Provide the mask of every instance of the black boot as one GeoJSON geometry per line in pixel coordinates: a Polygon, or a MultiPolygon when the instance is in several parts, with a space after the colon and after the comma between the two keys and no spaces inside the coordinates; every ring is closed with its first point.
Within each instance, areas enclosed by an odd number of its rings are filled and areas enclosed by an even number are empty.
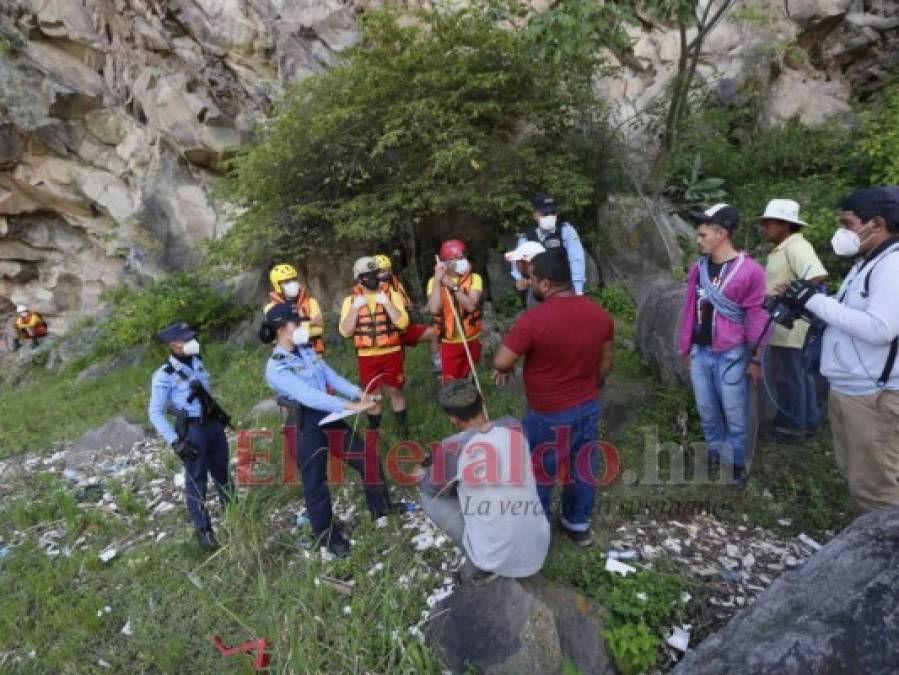
{"type": "Polygon", "coordinates": [[[369,429],[376,430],[380,430],[382,415],[380,414],[375,415],[370,413],[367,415],[368,419],[368,425],[369,429]]]}
{"type": "Polygon", "coordinates": [[[215,536],[213,530],[210,528],[203,530],[196,530],[196,537],[201,548],[205,551],[212,551],[218,548],[219,544],[215,536]]]}
{"type": "Polygon", "coordinates": [[[319,538],[321,544],[325,545],[331,553],[338,558],[345,558],[349,557],[351,551],[350,544],[346,540],[338,529],[332,525],[332,527],[324,531],[319,538]]]}

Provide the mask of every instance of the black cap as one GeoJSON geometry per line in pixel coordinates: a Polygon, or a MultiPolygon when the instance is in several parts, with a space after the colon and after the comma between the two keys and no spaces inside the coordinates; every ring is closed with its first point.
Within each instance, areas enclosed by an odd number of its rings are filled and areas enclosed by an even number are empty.
{"type": "Polygon", "coordinates": [[[179,322],[170,325],[158,332],[157,337],[160,341],[166,344],[174,342],[186,342],[196,337],[196,332],[190,328],[188,324],[184,322],[179,322]]]}
{"type": "Polygon", "coordinates": [[[729,204],[720,203],[701,211],[690,212],[689,216],[696,225],[705,224],[714,224],[722,227],[730,231],[736,230],[739,226],[739,213],[737,209],[729,204]]]}
{"type": "Polygon", "coordinates": [[[553,197],[547,194],[541,193],[536,193],[530,200],[531,206],[537,211],[545,215],[548,215],[556,213],[556,203],[553,197]]]}
{"type": "Polygon", "coordinates": [[[278,327],[285,325],[289,322],[300,323],[301,319],[295,305],[291,303],[279,303],[274,305],[265,312],[265,322],[271,326],[278,327]]]}
{"type": "Polygon", "coordinates": [[[864,188],[856,190],[841,200],[839,205],[841,210],[854,212],[864,223],[877,216],[883,217],[891,229],[895,229],[899,223],[899,186],[884,186],[864,188]]]}
{"type": "Polygon", "coordinates": [[[532,277],[536,279],[546,279],[555,284],[571,283],[571,275],[570,264],[567,255],[564,250],[556,249],[543,252],[535,256],[531,259],[532,269],[532,277]]]}

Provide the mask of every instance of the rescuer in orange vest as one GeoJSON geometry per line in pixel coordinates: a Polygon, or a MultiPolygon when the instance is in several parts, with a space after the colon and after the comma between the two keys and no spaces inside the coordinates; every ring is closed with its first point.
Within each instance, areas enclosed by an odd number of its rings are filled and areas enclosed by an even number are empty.
{"type": "Polygon", "coordinates": [[[309,343],[318,354],[323,354],[325,350],[323,337],[324,327],[324,320],[318,301],[308,293],[308,289],[300,284],[297,270],[289,264],[279,264],[272,268],[269,275],[273,290],[269,293],[270,302],[266,304],[263,314],[276,304],[285,303],[294,304],[300,317],[303,321],[301,327],[306,328],[309,334],[309,343]]]}
{"type": "MultiPolygon", "coordinates": [[[[441,373],[439,337],[439,331],[435,326],[431,325],[412,323],[410,313],[410,323],[408,327],[402,334],[402,342],[403,346],[413,347],[419,344],[423,339],[428,341],[435,373],[441,373]]],[[[411,311],[413,307],[412,301],[399,278],[394,272],[390,258],[383,254],[378,254],[373,257],[378,265],[378,277],[380,281],[387,283],[389,287],[402,295],[407,312],[411,311]]]]}
{"type": "MultiPolygon", "coordinates": [[[[353,339],[357,353],[361,387],[369,396],[383,387],[389,397],[397,421],[398,431],[404,439],[407,435],[407,420],[406,401],[402,390],[405,384],[402,333],[408,326],[409,320],[403,295],[378,279],[378,265],[373,257],[361,257],[355,263],[353,269],[355,281],[352,293],[345,298],[342,306],[339,330],[342,336],[353,339]]],[[[378,405],[368,411],[369,428],[380,429],[382,406],[378,405]]]]}
{"type": "Polygon", "coordinates": [[[444,383],[456,379],[462,379],[469,376],[471,370],[468,358],[469,353],[476,366],[480,359],[481,305],[483,290],[483,279],[471,270],[464,243],[455,239],[444,241],[439,252],[439,261],[435,266],[434,276],[429,280],[427,288],[429,309],[440,333],[442,370],[444,383]],[[457,316],[462,326],[461,336],[456,321],[457,316]]]}

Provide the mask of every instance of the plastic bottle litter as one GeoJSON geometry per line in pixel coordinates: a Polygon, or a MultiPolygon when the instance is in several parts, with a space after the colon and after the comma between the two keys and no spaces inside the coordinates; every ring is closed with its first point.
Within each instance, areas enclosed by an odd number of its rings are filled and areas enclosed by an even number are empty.
{"type": "Polygon", "coordinates": [[[607,558],[615,560],[627,561],[631,561],[639,559],[639,554],[637,550],[621,550],[611,549],[607,551],[607,558]]]}

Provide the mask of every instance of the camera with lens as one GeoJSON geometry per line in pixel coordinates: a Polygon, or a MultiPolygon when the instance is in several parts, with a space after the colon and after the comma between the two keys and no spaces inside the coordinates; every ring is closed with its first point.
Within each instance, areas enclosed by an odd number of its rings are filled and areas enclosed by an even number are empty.
{"type": "Polygon", "coordinates": [[[763,302],[763,307],[769,314],[773,322],[783,326],[788,329],[792,329],[796,320],[802,318],[804,314],[804,308],[795,306],[791,304],[782,296],[767,296],[763,302]]]}

